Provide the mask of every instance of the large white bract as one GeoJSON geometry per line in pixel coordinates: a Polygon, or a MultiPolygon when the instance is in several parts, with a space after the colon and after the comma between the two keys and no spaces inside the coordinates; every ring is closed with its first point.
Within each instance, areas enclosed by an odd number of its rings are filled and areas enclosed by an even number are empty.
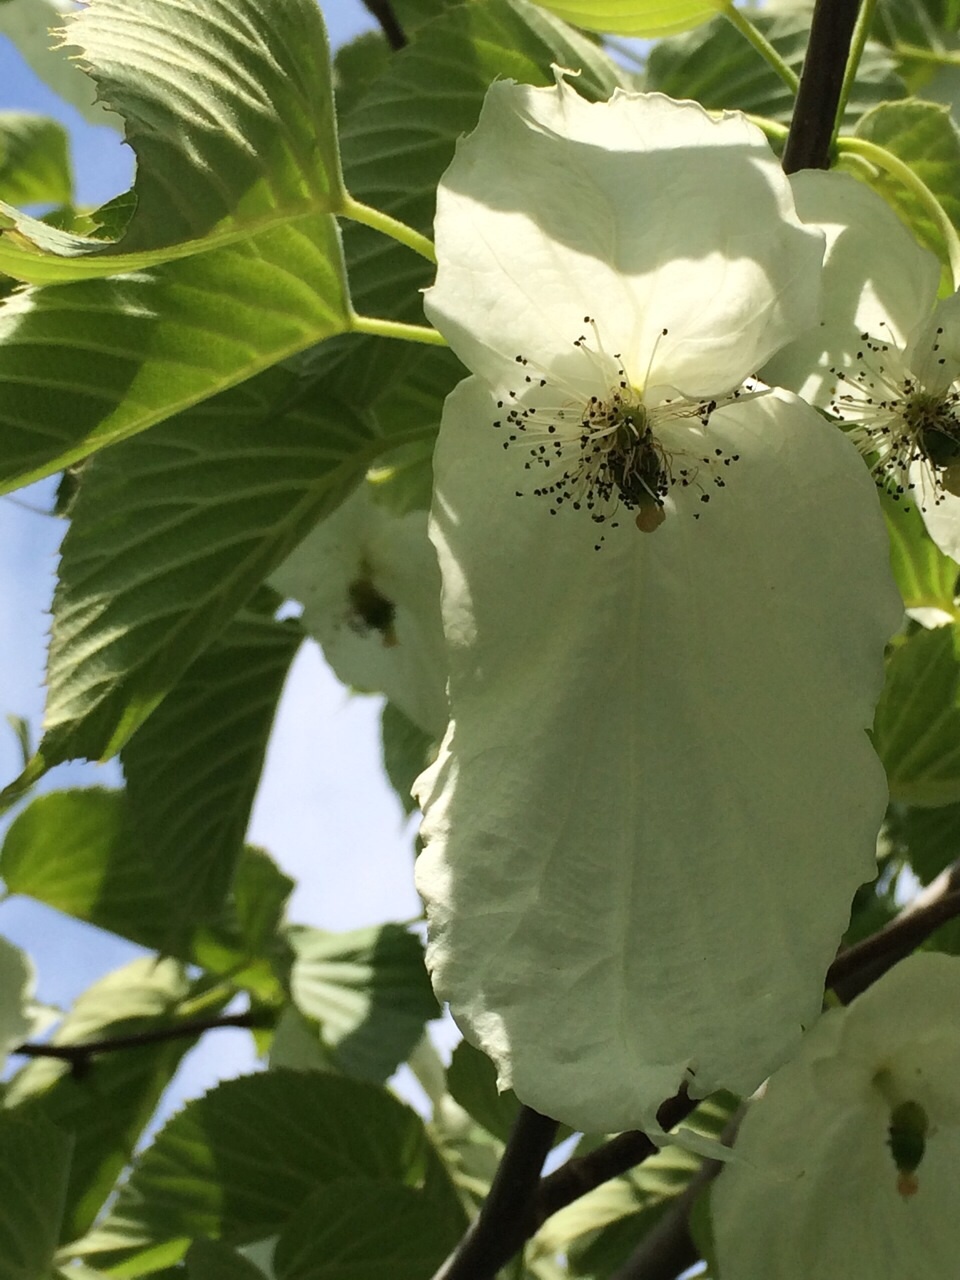
{"type": "Polygon", "coordinates": [[[734,1148],[739,1157],[722,1172],[710,1199],[719,1263],[724,1280],[837,1280],[862,1276],[877,1280],[907,1280],[955,1274],[960,1244],[960,1218],[956,1211],[956,1175],[960,1143],[960,958],[923,952],[906,959],[847,1008],[828,1012],[806,1037],[796,1058],[775,1074],[743,1122],[734,1148]]]}
{"type": "Polygon", "coordinates": [[[746,1093],[790,1054],[819,1010],[824,974],[847,920],[852,891],[874,872],[874,841],[886,799],[882,772],[865,736],[881,684],[883,644],[900,619],[875,490],[853,446],[801,401],[751,381],[755,368],[816,319],[821,238],[797,222],[788,185],[761,135],[738,115],[715,121],[696,105],[631,94],[590,106],[564,83],[549,91],[503,83],[492,86],[477,131],[462,143],[438,193],[438,281],[426,298],[430,316],[474,375],[447,399],[437,452],[431,529],[441,569],[452,721],[436,765],[419,779],[426,846],[416,873],[431,919],[428,961],[436,987],[467,1036],[490,1054],[523,1101],[578,1128],[602,1132],[643,1125],[684,1080],[697,1096],[723,1086],[746,1093]]]}
{"type": "Polygon", "coordinates": [[[823,228],[827,238],[824,272],[823,323],[776,356],[764,373],[850,425],[850,437],[871,461],[877,481],[906,506],[918,506],[933,539],[950,557],[960,557],[960,293],[937,302],[940,266],[933,254],[921,247],[881,198],[847,173],[804,171],[792,177],[798,212],[807,223],[823,228]]]}

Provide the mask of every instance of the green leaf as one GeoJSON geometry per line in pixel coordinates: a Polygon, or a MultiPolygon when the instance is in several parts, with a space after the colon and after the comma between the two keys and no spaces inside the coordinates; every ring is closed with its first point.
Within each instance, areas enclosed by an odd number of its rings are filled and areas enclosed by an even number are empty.
{"type": "Polygon", "coordinates": [[[61,0],[6,0],[0,7],[0,36],[10,40],[37,76],[92,124],[103,125],[118,129],[122,126],[121,120],[95,101],[95,86],[63,47],[54,47],[57,30],[62,28],[67,5],[61,0]]]}
{"type": "Polygon", "coordinates": [[[461,0],[393,0],[393,7],[404,33],[410,38],[420,26],[458,4],[461,0]]]}
{"type": "Polygon", "coordinates": [[[892,801],[924,807],[935,807],[960,801],[960,660],[957,655],[960,633],[954,624],[930,630],[919,630],[893,651],[888,661],[885,686],[876,710],[873,742],[886,769],[892,801]]]}
{"type": "Polygon", "coordinates": [[[32,962],[26,952],[0,936],[0,1068],[4,1065],[8,1052],[49,1023],[42,1009],[34,1003],[35,974],[32,962]]]}
{"type": "Polygon", "coordinates": [[[0,307],[0,492],[37,479],[230,388],[319,340],[350,328],[351,317],[338,232],[333,218],[315,214],[192,257],[135,273],[28,290],[9,296],[0,307]]]}
{"type": "Polygon", "coordinates": [[[218,1241],[206,1239],[199,1239],[192,1244],[186,1256],[187,1272],[190,1280],[263,1280],[264,1274],[259,1268],[232,1249],[218,1241]]]}
{"type": "MultiPolygon", "coordinates": [[[[678,98],[693,98],[709,109],[735,108],[789,124],[795,96],[775,72],[724,18],[718,18],[692,32],[656,43],[647,60],[646,88],[678,98]]],[[[907,90],[894,71],[895,63],[888,51],[873,43],[866,46],[843,121],[850,129],[865,111],[887,100],[902,97],[907,90]]],[[[807,10],[769,13],[749,9],[743,12],[798,75],[802,67],[809,35],[810,19],[807,10]]]]}
{"type": "Polygon", "coordinates": [[[338,119],[343,120],[367,89],[388,68],[390,57],[390,48],[381,32],[364,32],[338,50],[334,58],[334,87],[338,119]]]}
{"type": "Polygon", "coordinates": [[[887,488],[879,491],[890,538],[892,567],[906,609],[937,609],[957,617],[955,601],[960,567],[935,544],[926,529],[922,516],[915,507],[905,508],[903,503],[895,502],[887,488]]]}
{"type": "Polygon", "coordinates": [[[931,49],[943,48],[944,40],[955,33],[960,22],[960,4],[955,0],[879,0],[872,27],[875,37],[891,46],[903,43],[931,49]]]}
{"type": "Polygon", "coordinates": [[[378,447],[362,417],[336,402],[282,409],[298,388],[296,376],[278,368],[93,460],[86,469],[62,555],[49,660],[45,734],[29,779],[64,758],[109,756],[123,744],[277,564],[320,517],[330,512],[359,479],[378,447]]]}
{"type": "Polygon", "coordinates": [[[220,918],[242,849],[276,708],[291,662],[303,637],[298,625],[246,613],[239,615],[187,670],[147,722],[129,740],[120,755],[127,783],[128,815],[148,860],[156,866],[166,892],[188,905],[193,923],[220,918]]]}
{"type": "Polygon", "coordinates": [[[66,131],[59,123],[42,116],[23,112],[1,111],[0,116],[0,199],[7,202],[67,205],[72,198],[72,180],[66,131]]]}
{"type": "Polygon", "coordinates": [[[148,1271],[150,1254],[167,1262],[183,1255],[190,1239],[210,1235],[230,1244],[254,1242],[281,1232],[313,1190],[345,1179],[374,1178],[421,1189],[456,1231],[463,1227],[463,1217],[451,1185],[417,1115],[385,1091],[371,1084],[337,1076],[279,1070],[226,1082],[187,1106],[163,1128],[153,1145],[145,1151],[104,1222],[74,1250],[94,1264],[128,1277],[148,1271]]]}
{"type": "Polygon", "coordinates": [[[432,735],[420,728],[392,703],[388,702],[384,704],[381,718],[381,743],[385,772],[407,815],[415,811],[417,806],[411,794],[412,785],[416,778],[430,762],[436,750],[436,742],[432,735]]]}
{"type": "MultiPolygon", "coordinates": [[[[41,1117],[77,1139],[65,1199],[62,1239],[68,1240],[88,1229],[104,1204],[184,1054],[197,1041],[196,1033],[165,1042],[101,1055],[77,1075],[66,1063],[48,1058],[33,1059],[10,1081],[4,1103],[19,1115],[41,1117]]],[[[190,995],[190,985],[181,964],[145,957],[107,975],[79,997],[51,1040],[55,1044],[77,1044],[176,1025],[178,1006],[190,995]]]]}
{"type": "Polygon", "coordinates": [[[564,20],[594,31],[631,36],[659,37],[692,28],[712,18],[721,6],[718,0],[540,0],[541,5],[564,20]]]}
{"type": "Polygon", "coordinates": [[[420,1190],[381,1179],[352,1179],[332,1182],[307,1198],[282,1233],[273,1259],[277,1280],[384,1280],[428,1280],[457,1242],[451,1222],[434,1200],[420,1190]]]}
{"type": "Polygon", "coordinates": [[[73,1141],[42,1117],[3,1112],[0,1116],[0,1280],[36,1280],[48,1274],[53,1262],[62,1219],[73,1141]]]}
{"type": "MultiPolygon", "coordinates": [[[[885,148],[910,167],[935,195],[955,227],[960,226],[960,133],[947,106],[912,99],[908,101],[882,104],[867,113],[859,122],[855,131],[857,135],[885,148]]],[[[871,183],[914,232],[918,239],[932,249],[943,262],[949,260],[943,238],[924,205],[898,181],[881,171],[871,183]]]]}
{"type": "Polygon", "coordinates": [[[137,156],[136,207],[120,244],[69,235],[24,218],[0,240],[0,269],[29,283],[44,284],[128,272],[341,210],[344,198],[337,145],[328,48],[322,18],[313,0],[230,0],[208,0],[203,6],[185,6],[173,0],[95,0],[67,24],[66,43],[78,46],[104,101],[124,118],[126,136],[137,156]]]}
{"type": "Polygon", "coordinates": [[[893,833],[913,872],[923,884],[928,884],[960,855],[960,802],[935,808],[907,808],[899,812],[894,811],[893,833]]]}
{"type": "Polygon", "coordinates": [[[148,948],[172,953],[215,972],[234,972],[238,986],[256,977],[262,987],[264,974],[235,972],[245,964],[263,963],[282,947],[277,931],[291,883],[260,850],[245,848],[235,874],[232,896],[221,918],[213,927],[196,928],[192,904],[172,894],[162,866],[146,857],[122,792],[88,788],[42,795],[34,799],[12,822],[0,853],[0,869],[9,893],[24,893],[76,918],[118,934],[148,948]]]}
{"type": "Polygon", "coordinates": [[[323,1045],[331,1051],[333,1060],[346,1074],[383,1082],[407,1058],[422,1035],[426,1021],[440,1014],[425,970],[421,940],[399,925],[388,924],[343,934],[327,933],[316,929],[294,928],[288,933],[295,955],[290,981],[293,1001],[300,1012],[319,1023],[323,1045]]]}
{"type": "Polygon", "coordinates": [[[447,1086],[452,1097],[480,1126],[503,1142],[508,1138],[520,1105],[512,1090],[497,1091],[497,1070],[490,1058],[466,1041],[461,1041],[454,1050],[447,1072],[447,1086]]]}

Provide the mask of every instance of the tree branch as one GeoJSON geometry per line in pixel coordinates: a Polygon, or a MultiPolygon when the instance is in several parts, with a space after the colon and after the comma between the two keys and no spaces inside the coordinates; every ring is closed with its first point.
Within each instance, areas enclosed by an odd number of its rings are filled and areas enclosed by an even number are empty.
{"type": "MultiPolygon", "coordinates": [[[[542,1181],[536,1200],[538,1226],[550,1216],[603,1183],[626,1172],[657,1152],[658,1146],[643,1132],[631,1131],[619,1135],[584,1156],[572,1159],[542,1181]]],[[[664,1103],[657,1112],[657,1119],[663,1129],[668,1131],[689,1115],[698,1104],[683,1090],[664,1103]]]]}
{"type": "MultiPolygon", "coordinates": [[[[626,1263],[609,1280],[672,1280],[700,1260],[700,1252],[693,1240],[689,1228],[689,1216],[698,1197],[723,1168],[724,1162],[714,1159],[706,1159],[682,1192],[642,1240],[626,1263]]],[[[725,1126],[720,1138],[721,1142],[731,1148],[749,1103],[743,1102],[737,1109],[725,1126]]]]}
{"type": "MultiPolygon", "coordinates": [[[[642,1131],[623,1133],[584,1156],[569,1161],[537,1185],[537,1177],[554,1138],[557,1123],[523,1107],[516,1122],[488,1198],[479,1215],[456,1250],[435,1275],[432,1280],[491,1280],[550,1216],[599,1185],[637,1166],[659,1149],[642,1131]]],[[[656,1116],[663,1129],[670,1130],[698,1105],[683,1090],[661,1106],[656,1116]]]]}
{"type": "Polygon", "coordinates": [[[948,867],[888,924],[876,933],[840,953],[828,970],[826,982],[845,1004],[866,989],[896,963],[910,953],[941,925],[960,915],[960,858],[948,867]]]}
{"type": "Polygon", "coordinates": [[[488,1196],[478,1217],[468,1230],[455,1251],[434,1275],[434,1280],[489,1280],[523,1245],[539,1226],[535,1206],[537,1187],[543,1163],[552,1146],[558,1126],[557,1122],[524,1105],[517,1116],[488,1196]]]}
{"type": "Polygon", "coordinates": [[[185,1021],[171,1026],[149,1029],[127,1035],[75,1044],[65,1044],[25,1042],[11,1050],[11,1054],[32,1058],[51,1058],[67,1062],[74,1073],[81,1074],[89,1067],[91,1057],[194,1036],[209,1030],[225,1027],[250,1028],[269,1025],[273,1017],[263,1011],[249,1012],[185,1021]]]}
{"type": "Polygon", "coordinates": [[[393,9],[391,0],[363,0],[364,6],[378,22],[391,49],[396,51],[405,47],[408,43],[406,35],[393,9]]]}
{"type": "Polygon", "coordinates": [[[782,161],[783,170],[789,174],[805,168],[828,169],[835,121],[860,0],[816,0],[808,45],[791,124],[782,161]]]}

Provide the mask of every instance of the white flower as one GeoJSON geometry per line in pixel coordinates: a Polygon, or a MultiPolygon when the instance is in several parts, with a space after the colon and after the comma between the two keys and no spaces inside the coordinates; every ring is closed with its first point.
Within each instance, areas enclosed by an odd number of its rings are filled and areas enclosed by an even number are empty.
{"type": "Polygon", "coordinates": [[[722,1172],[710,1198],[720,1272],[726,1280],[831,1280],[907,1280],[955,1274],[960,1242],[960,1221],[955,1204],[960,1155],[960,958],[921,952],[904,960],[847,1008],[828,1011],[803,1040],[797,1057],[774,1075],[745,1118],[735,1144],[736,1159],[722,1172]]]}
{"type": "Polygon", "coordinates": [[[851,438],[869,460],[876,479],[897,500],[920,508],[932,537],[945,553],[960,559],[960,395],[960,294],[936,302],[940,271],[937,259],[917,242],[882,199],[847,173],[804,171],[792,177],[800,217],[826,231],[823,323],[773,360],[764,373],[851,425],[851,438]]]}
{"type": "Polygon", "coordinates": [[[695,104],[627,94],[590,106],[565,84],[545,90],[499,82],[490,89],[478,129],[462,145],[440,188],[437,224],[438,278],[426,308],[474,376],[448,397],[437,449],[431,530],[441,566],[452,722],[436,765],[419,779],[426,846],[416,870],[431,922],[428,961],[436,987],[467,1036],[490,1054],[526,1104],[595,1132],[640,1126],[685,1079],[698,1096],[723,1085],[747,1092],[790,1053],[819,1010],[824,973],[847,921],[852,891],[873,873],[875,835],[885,805],[885,781],[865,735],[882,679],[882,644],[900,620],[875,491],[850,442],[796,398],[749,383],[751,371],[816,318],[821,240],[797,222],[788,185],[761,134],[735,114],[716,122],[695,104]]]}
{"type": "Polygon", "coordinates": [[[331,667],[342,682],[363,692],[382,692],[419,727],[439,737],[446,727],[446,662],[439,610],[440,581],[435,556],[427,537],[426,513],[418,510],[398,517],[377,502],[367,481],[305,539],[269,579],[275,589],[303,604],[303,625],[318,640],[331,667]]]}

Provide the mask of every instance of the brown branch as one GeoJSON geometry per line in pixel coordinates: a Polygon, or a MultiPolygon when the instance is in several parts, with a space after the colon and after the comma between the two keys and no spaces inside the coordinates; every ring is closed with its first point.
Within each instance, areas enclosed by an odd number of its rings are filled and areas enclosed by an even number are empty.
{"type": "Polygon", "coordinates": [[[553,1144],[558,1126],[556,1122],[523,1105],[517,1116],[488,1196],[478,1217],[468,1230],[457,1248],[434,1276],[434,1280],[488,1280],[520,1249],[540,1225],[535,1208],[536,1194],[543,1163],[553,1144]]]}
{"type": "Polygon", "coordinates": [[[406,35],[393,9],[391,0],[363,0],[365,7],[378,22],[391,49],[396,51],[405,47],[408,43],[406,35]]]}
{"type": "Polygon", "coordinates": [[[805,168],[829,169],[832,136],[852,37],[861,0],[816,0],[808,45],[791,124],[782,161],[783,170],[789,174],[805,168]]]}
{"type": "Polygon", "coordinates": [[[845,1004],[866,989],[896,963],[914,950],[941,925],[960,915],[960,859],[948,867],[889,923],[876,933],[840,953],[828,970],[826,983],[845,1004]]]}
{"type": "MultiPolygon", "coordinates": [[[[572,1159],[542,1181],[536,1203],[539,1225],[550,1216],[603,1183],[624,1173],[642,1162],[659,1149],[643,1131],[624,1132],[582,1157],[572,1159]]],[[[683,1090],[660,1106],[656,1117],[663,1129],[668,1131],[692,1112],[698,1104],[683,1090]]]]}
{"type": "Polygon", "coordinates": [[[51,1058],[67,1062],[75,1073],[81,1074],[90,1064],[91,1057],[199,1035],[206,1031],[223,1027],[252,1028],[271,1024],[272,1016],[262,1011],[242,1013],[192,1020],[165,1027],[155,1028],[120,1036],[74,1044],[63,1044],[26,1042],[11,1050],[12,1054],[32,1058],[51,1058]]]}
{"type": "MultiPolygon", "coordinates": [[[[693,1240],[689,1228],[689,1216],[698,1197],[723,1169],[725,1162],[715,1159],[706,1159],[671,1206],[644,1237],[626,1263],[611,1276],[610,1280],[672,1280],[700,1260],[700,1252],[693,1240]]],[[[724,1127],[720,1140],[724,1145],[731,1146],[750,1103],[745,1102],[740,1105],[724,1127]]]]}
{"type": "MultiPolygon", "coordinates": [[[[624,1132],[581,1158],[574,1158],[536,1185],[536,1178],[553,1140],[557,1124],[524,1107],[519,1115],[487,1201],[456,1251],[434,1276],[433,1280],[491,1280],[550,1216],[598,1186],[643,1162],[659,1149],[642,1131],[624,1132]]],[[[656,1116],[663,1129],[671,1129],[698,1105],[683,1090],[661,1106],[656,1116]]]]}

